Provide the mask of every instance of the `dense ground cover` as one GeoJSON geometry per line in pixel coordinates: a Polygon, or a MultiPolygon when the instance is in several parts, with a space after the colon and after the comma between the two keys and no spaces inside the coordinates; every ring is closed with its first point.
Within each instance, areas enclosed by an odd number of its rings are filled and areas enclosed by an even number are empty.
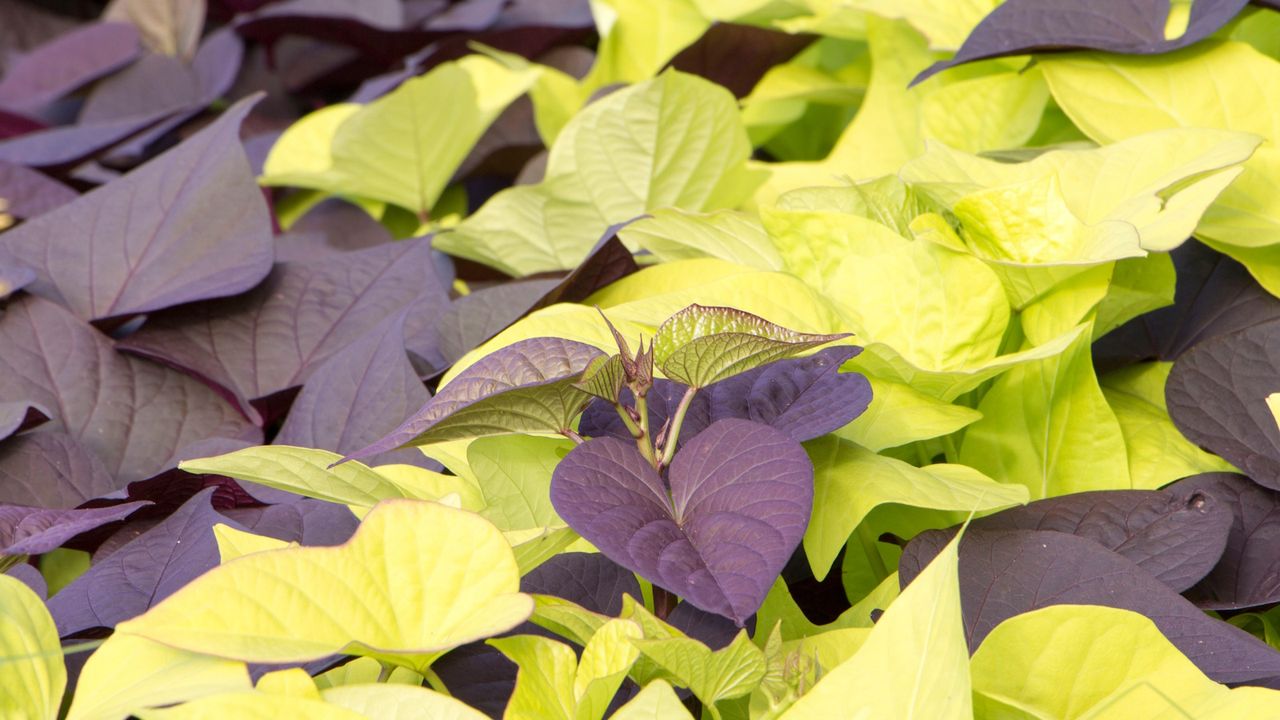
{"type": "Polygon", "coordinates": [[[900,718],[1280,717],[1280,43],[1280,13],[1271,1],[826,0],[360,0],[73,1],[1,3],[0,144],[0,716],[40,718],[900,718]]]}

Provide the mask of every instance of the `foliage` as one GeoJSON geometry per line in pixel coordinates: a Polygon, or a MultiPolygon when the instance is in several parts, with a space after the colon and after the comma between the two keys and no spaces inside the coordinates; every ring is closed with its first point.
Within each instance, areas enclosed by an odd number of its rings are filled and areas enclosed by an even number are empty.
{"type": "Polygon", "coordinates": [[[957,0],[612,0],[518,1],[113,0],[96,20],[73,17],[85,4],[0,4],[0,220],[0,715],[46,719],[197,718],[898,718],[1278,717],[1280,706],[1280,201],[1280,5],[1270,0],[957,0]]]}

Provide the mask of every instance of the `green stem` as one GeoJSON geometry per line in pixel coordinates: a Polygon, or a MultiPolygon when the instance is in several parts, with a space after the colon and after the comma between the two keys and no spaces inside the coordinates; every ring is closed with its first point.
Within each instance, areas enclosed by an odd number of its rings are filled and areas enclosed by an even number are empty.
{"type": "Polygon", "coordinates": [[[944,448],[944,453],[948,462],[953,463],[959,462],[959,453],[953,435],[948,435],[941,438],[944,448]]]}
{"type": "Polygon", "coordinates": [[[856,531],[858,539],[870,564],[878,579],[882,580],[888,576],[889,572],[884,563],[877,546],[877,540],[871,536],[870,528],[865,521],[859,524],[856,531]]]}
{"type": "Polygon", "coordinates": [[[682,397],[674,413],[671,417],[667,433],[664,439],[664,449],[662,458],[658,466],[659,469],[669,465],[675,454],[683,422],[697,390],[696,386],[690,386],[682,397]]]}
{"type": "Polygon", "coordinates": [[[6,555],[0,554],[0,574],[1,574],[18,565],[26,561],[28,555],[6,555]]]}
{"type": "Polygon", "coordinates": [[[380,665],[380,671],[375,683],[383,684],[387,682],[393,671],[393,667],[390,663],[382,662],[380,665]]]}
{"type": "Polygon", "coordinates": [[[615,402],[613,406],[630,434],[635,438],[639,438],[643,436],[642,430],[630,416],[625,408],[621,403],[615,402]]]}
{"type": "Polygon", "coordinates": [[[639,418],[639,434],[636,438],[637,447],[639,451],[649,464],[655,468],[660,468],[654,449],[650,433],[649,420],[647,409],[647,401],[645,395],[637,395],[635,409],[639,418]]]}
{"type": "Polygon", "coordinates": [[[570,439],[576,444],[581,444],[585,442],[582,436],[572,429],[565,428],[560,431],[561,434],[570,439]]]}
{"type": "Polygon", "coordinates": [[[721,715],[714,702],[710,703],[704,702],[703,706],[713,720],[722,720],[721,715]]]}
{"type": "Polygon", "coordinates": [[[452,696],[441,679],[435,671],[430,668],[424,668],[421,672],[433,690],[439,693],[448,696],[452,696]]]}

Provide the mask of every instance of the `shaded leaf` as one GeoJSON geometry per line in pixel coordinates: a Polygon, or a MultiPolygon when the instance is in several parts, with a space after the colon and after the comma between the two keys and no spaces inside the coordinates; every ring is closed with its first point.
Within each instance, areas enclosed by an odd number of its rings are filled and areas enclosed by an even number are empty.
{"type": "Polygon", "coordinates": [[[628,594],[637,599],[641,597],[640,587],[633,573],[620,566],[601,553],[588,553],[575,552],[560,554],[525,575],[521,581],[522,592],[553,595],[570,601],[588,610],[608,616],[617,616],[622,608],[622,594],[628,594]]]}
{"type": "Polygon", "coordinates": [[[690,441],[677,453],[670,469],[670,496],[663,480],[632,445],[614,438],[597,438],[575,448],[557,467],[552,480],[551,497],[557,511],[575,530],[612,559],[704,609],[731,618],[740,625],[757,609],[803,534],[812,501],[812,467],[796,442],[773,428],[733,418],[716,423],[690,441]]]}
{"type": "Polygon", "coordinates": [[[0,505],[0,555],[39,555],[55,549],[74,536],[108,523],[123,519],[140,507],[150,504],[146,502],[132,502],[103,508],[68,510],[56,510],[10,505],[0,505]]]}
{"type": "Polygon", "coordinates": [[[37,426],[49,420],[47,412],[37,406],[27,402],[0,402],[0,440],[37,426]]]}
{"type": "MultiPolygon", "coordinates": [[[[1058,604],[1091,604],[1130,610],[1149,616],[1166,637],[1210,678],[1223,683],[1244,683],[1280,675],[1280,654],[1238,628],[1210,617],[1131,561],[1084,538],[1052,531],[1007,530],[967,532],[960,546],[960,581],[966,636],[971,649],[976,649],[991,630],[1011,616],[1058,604]]],[[[924,564],[947,542],[945,533],[927,530],[911,542],[905,550],[900,565],[900,579],[907,589],[924,564]]]]}
{"type": "Polygon", "coordinates": [[[0,161],[0,198],[4,198],[9,205],[4,211],[17,218],[32,218],[53,210],[76,199],[79,195],[69,187],[37,171],[21,165],[0,161]]]}
{"type": "Polygon", "coordinates": [[[1186,593],[1193,602],[1204,608],[1225,610],[1266,605],[1280,600],[1280,558],[1275,550],[1280,540],[1280,493],[1260,486],[1239,475],[1227,473],[1206,473],[1182,480],[1170,487],[1169,491],[1192,496],[1203,494],[1226,507],[1233,515],[1223,554],[1214,567],[1198,584],[1186,593]]]}
{"type": "Polygon", "coordinates": [[[29,399],[56,414],[46,428],[67,432],[99,457],[113,476],[124,482],[147,478],[166,468],[168,459],[179,449],[196,441],[213,437],[258,437],[257,430],[206,386],[196,380],[147,361],[118,354],[110,340],[53,303],[34,297],[25,297],[11,303],[0,320],[0,397],[29,399]]]}
{"type": "Polygon", "coordinates": [[[139,50],[139,35],[132,26],[116,22],[90,24],[63,34],[6,64],[0,84],[0,106],[20,112],[36,113],[45,106],[95,79],[111,73],[135,59],[139,50]]]}
{"type": "Polygon", "coordinates": [[[96,455],[74,438],[62,432],[43,431],[23,434],[6,440],[0,445],[0,502],[47,508],[72,508],[118,489],[124,484],[115,479],[96,455]]]}

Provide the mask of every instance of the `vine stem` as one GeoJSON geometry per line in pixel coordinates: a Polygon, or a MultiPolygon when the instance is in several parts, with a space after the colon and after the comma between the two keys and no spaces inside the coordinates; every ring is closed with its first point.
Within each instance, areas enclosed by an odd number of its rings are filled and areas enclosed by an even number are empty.
{"type": "Polygon", "coordinates": [[[439,693],[447,696],[451,696],[451,694],[440,677],[435,671],[428,667],[421,671],[424,677],[433,690],[439,693]]]}
{"type": "Polygon", "coordinates": [[[568,428],[564,428],[559,433],[570,439],[576,444],[580,445],[585,442],[584,438],[577,432],[568,428]]]}
{"type": "Polygon", "coordinates": [[[675,454],[683,422],[694,397],[698,389],[694,386],[689,386],[681,399],[671,420],[664,442],[663,456],[657,466],[660,469],[669,465],[675,454]]]}

